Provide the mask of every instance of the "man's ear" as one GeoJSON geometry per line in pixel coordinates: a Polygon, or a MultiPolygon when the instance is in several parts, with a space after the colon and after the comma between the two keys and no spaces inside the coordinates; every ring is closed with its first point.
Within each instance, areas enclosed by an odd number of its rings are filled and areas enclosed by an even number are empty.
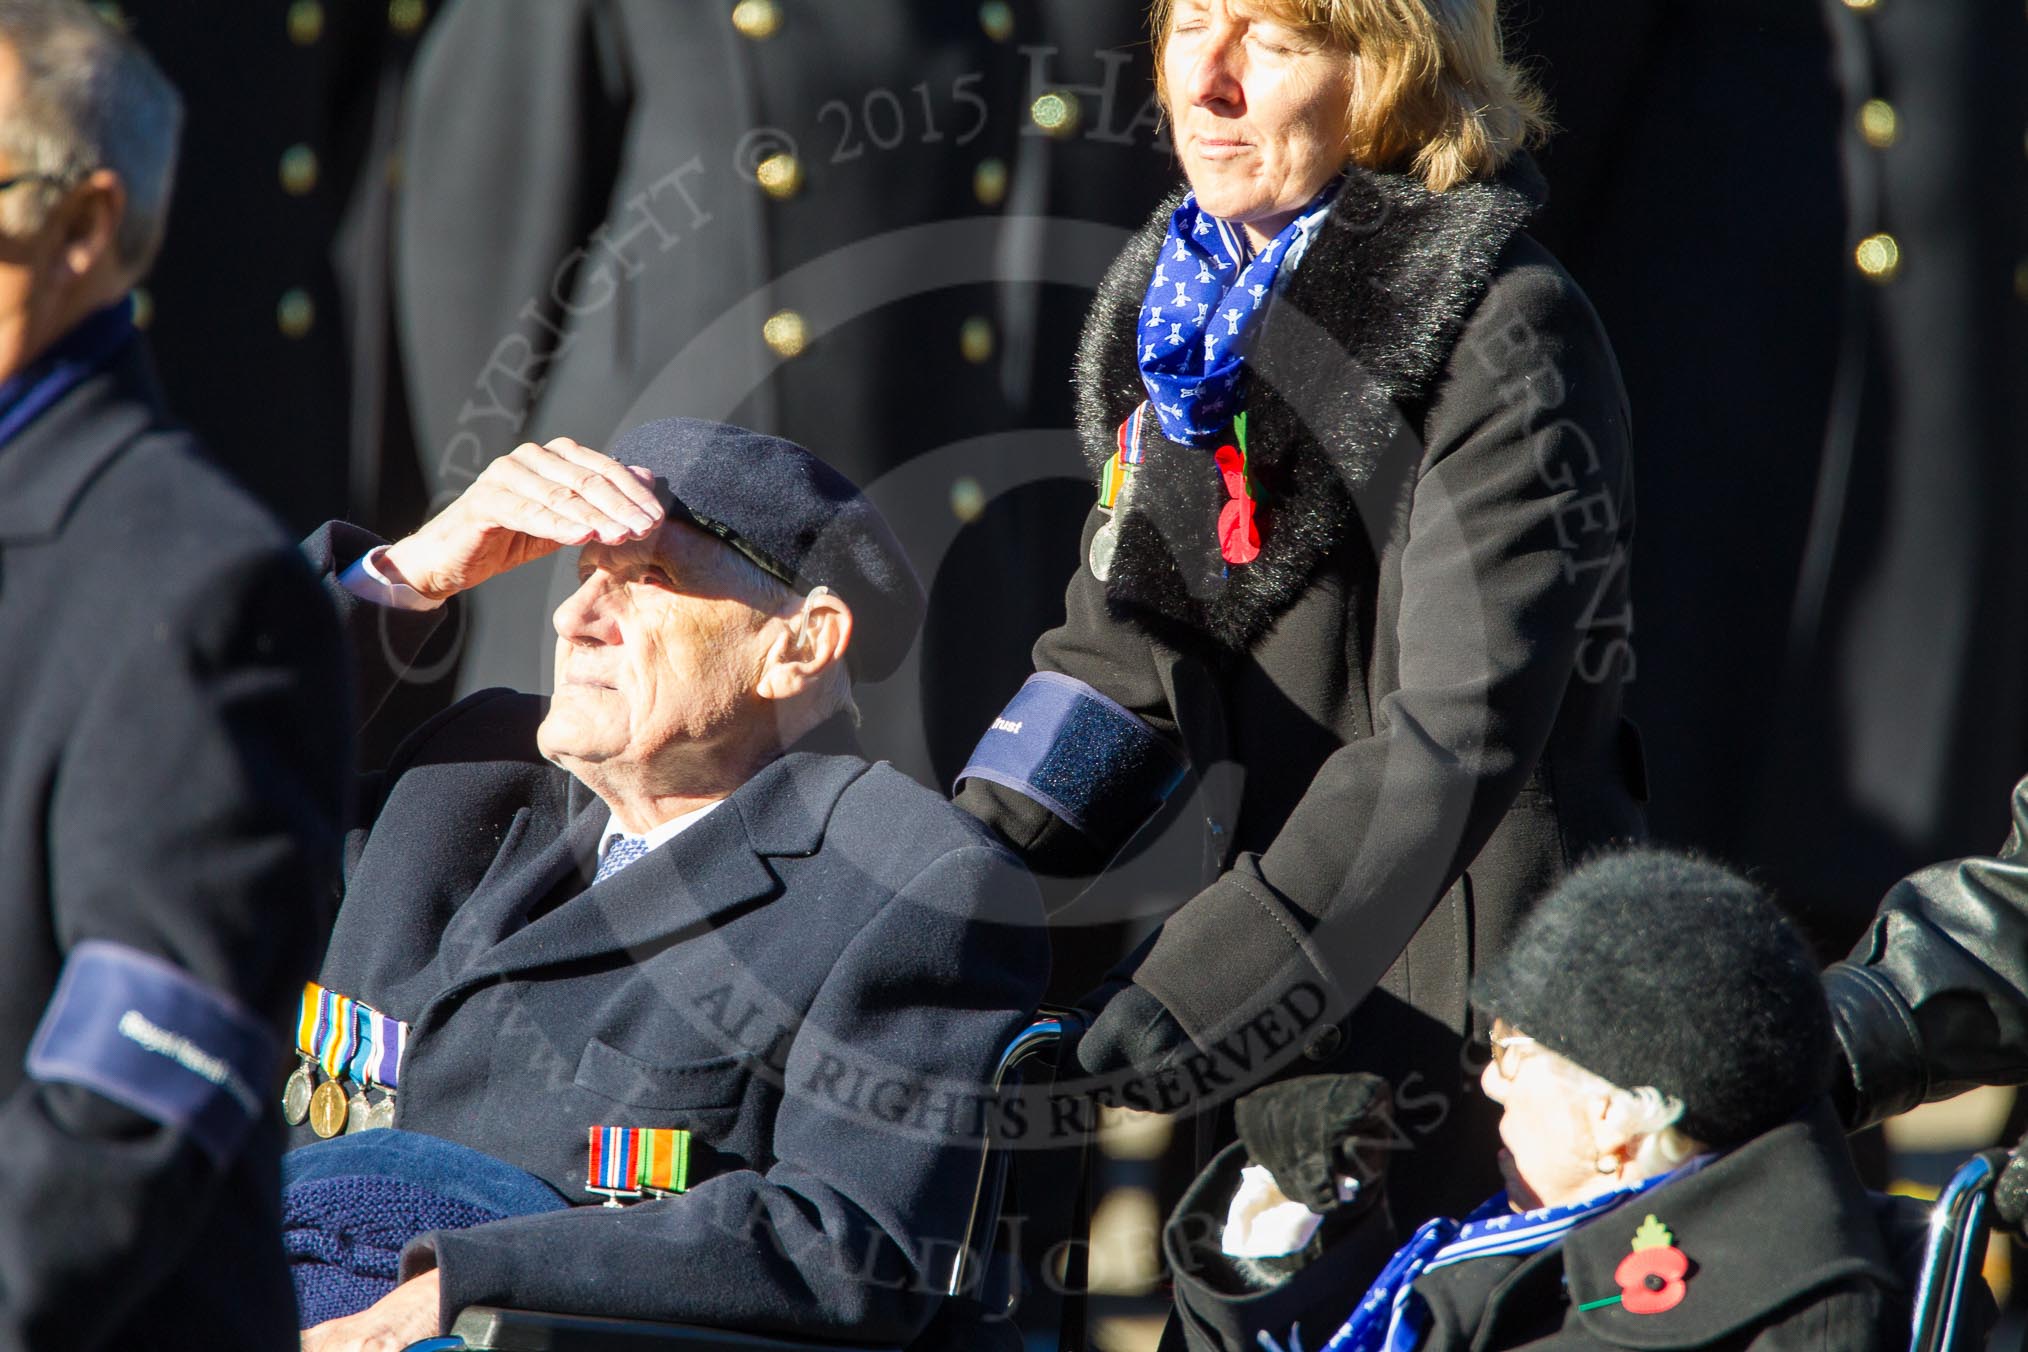
{"type": "Polygon", "coordinates": [[[785,619],[770,648],[768,661],[756,689],[761,698],[790,699],[813,687],[828,671],[844,662],[853,631],[853,614],[844,601],[826,588],[817,588],[806,598],[799,614],[785,619]]]}
{"type": "Polygon", "coordinates": [[[1589,1115],[1594,1153],[1599,1157],[1616,1156],[1630,1159],[1637,1151],[1643,1136],[1628,1129],[1629,1113],[1619,1095],[1599,1094],[1592,1101],[1589,1115]]]}
{"type": "Polygon", "coordinates": [[[109,261],[117,265],[118,232],[126,211],[127,196],[124,184],[110,169],[98,168],[70,190],[58,210],[64,263],[80,282],[97,274],[109,261]]]}

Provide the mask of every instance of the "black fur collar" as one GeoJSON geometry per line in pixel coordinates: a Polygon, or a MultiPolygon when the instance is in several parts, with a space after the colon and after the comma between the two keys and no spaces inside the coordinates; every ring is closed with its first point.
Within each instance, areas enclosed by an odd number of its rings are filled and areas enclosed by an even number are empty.
{"type": "MultiPolygon", "coordinates": [[[[1373,478],[1401,425],[1397,411],[1424,403],[1470,312],[1485,293],[1501,253],[1544,199],[1539,173],[1523,155],[1498,178],[1435,194],[1410,177],[1353,170],[1286,291],[1269,312],[1250,359],[1249,445],[1261,507],[1262,551],[1254,563],[1226,570],[1217,550],[1214,524],[1227,496],[1209,452],[1169,442],[1150,424],[1146,456],[1116,521],[1117,546],[1106,586],[1111,609],[1161,631],[1179,625],[1233,651],[1248,648],[1301,593],[1324,558],[1358,524],[1351,495],[1373,478]]],[[[1075,380],[1078,434],[1095,471],[1115,452],[1117,427],[1145,396],[1135,360],[1140,307],[1180,189],[1131,241],[1103,279],[1081,340],[1075,380]]]]}

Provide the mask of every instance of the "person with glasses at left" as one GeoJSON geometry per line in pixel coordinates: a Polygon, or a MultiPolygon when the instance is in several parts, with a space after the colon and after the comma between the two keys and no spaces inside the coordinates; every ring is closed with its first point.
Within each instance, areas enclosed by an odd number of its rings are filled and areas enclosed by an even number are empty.
{"type": "Polygon", "coordinates": [[[139,46],[78,0],[0,2],[0,956],[0,1348],[263,1349],[294,1345],[294,1308],[280,1244],[276,1182],[282,1127],[268,1088],[285,1047],[274,1033],[312,970],[334,910],[342,806],[351,780],[346,664],[335,614],[283,528],[217,470],[163,409],[128,296],[155,256],[168,206],[182,112],[177,93],[139,46]]]}

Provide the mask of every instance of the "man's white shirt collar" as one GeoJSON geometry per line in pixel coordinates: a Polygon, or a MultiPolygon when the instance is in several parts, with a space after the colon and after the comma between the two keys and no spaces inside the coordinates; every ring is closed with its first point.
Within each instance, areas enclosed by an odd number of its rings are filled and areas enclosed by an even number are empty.
{"type": "Polygon", "coordinates": [[[724,800],[717,800],[664,822],[645,833],[632,833],[619,826],[614,818],[609,814],[607,826],[601,834],[598,858],[602,859],[616,836],[640,841],[648,852],[664,844],[690,827],[719,805],[724,800]]]}

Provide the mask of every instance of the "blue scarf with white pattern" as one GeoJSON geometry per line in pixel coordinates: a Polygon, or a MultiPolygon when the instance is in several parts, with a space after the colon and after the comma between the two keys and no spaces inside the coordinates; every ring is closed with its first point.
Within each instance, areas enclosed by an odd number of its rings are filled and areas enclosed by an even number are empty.
{"type": "Polygon", "coordinates": [[[1256,255],[1241,228],[1201,212],[1193,192],[1175,209],[1140,314],[1138,363],[1149,399],[1166,437],[1181,444],[1209,446],[1222,439],[1235,414],[1242,410],[1244,361],[1270,300],[1299,263],[1344,179],[1334,179],[1256,255]]]}

